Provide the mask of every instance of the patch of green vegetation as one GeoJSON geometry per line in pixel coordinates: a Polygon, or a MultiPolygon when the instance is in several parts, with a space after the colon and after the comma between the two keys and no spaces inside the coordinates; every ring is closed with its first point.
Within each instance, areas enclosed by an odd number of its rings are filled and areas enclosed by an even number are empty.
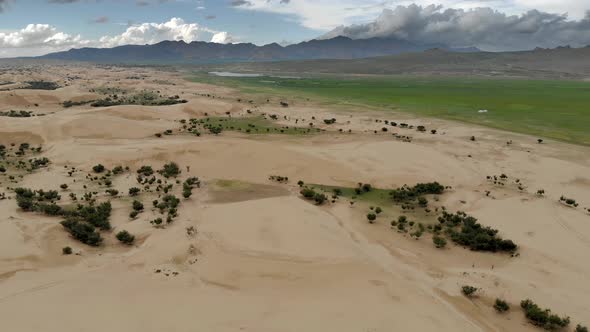
{"type": "Polygon", "coordinates": [[[75,106],[79,106],[87,104],[94,102],[94,100],[80,101],[75,102],[77,101],[66,100],[68,101],[64,101],[62,104],[64,108],[69,108],[75,106]]]}
{"type": "Polygon", "coordinates": [[[9,110],[11,111],[1,112],[0,111],[0,116],[10,117],[21,118],[26,118],[34,116],[33,112],[29,111],[19,110],[21,111],[9,110]]]}
{"type": "Polygon", "coordinates": [[[184,99],[180,99],[178,95],[167,97],[162,96],[155,92],[149,91],[143,91],[132,95],[123,95],[121,96],[117,94],[110,95],[103,99],[96,100],[90,104],[93,107],[105,107],[121,105],[131,105],[154,106],[158,106],[173,105],[183,103],[187,103],[188,101],[184,99]]]}
{"type": "Polygon", "coordinates": [[[233,180],[221,179],[215,181],[214,184],[218,189],[233,190],[243,190],[247,189],[251,187],[251,184],[249,183],[237,180],[233,180]]]}
{"type": "Polygon", "coordinates": [[[540,307],[535,303],[529,299],[521,301],[521,307],[524,311],[526,317],[533,325],[541,327],[547,330],[555,330],[564,328],[568,326],[570,322],[570,317],[561,317],[557,315],[552,313],[550,309],[544,309],[540,307]]]}
{"type": "Polygon", "coordinates": [[[61,87],[55,82],[47,81],[27,81],[29,82],[24,82],[28,85],[22,89],[44,90],[55,90],[61,87]]]}
{"type": "Polygon", "coordinates": [[[241,78],[215,77],[199,75],[192,80],[240,88],[245,93],[315,98],[316,101],[322,101],[338,105],[367,105],[389,110],[409,112],[420,115],[462,121],[522,133],[547,137],[579,144],[590,145],[590,113],[587,105],[590,105],[590,83],[577,81],[553,80],[521,80],[470,78],[461,77],[445,78],[393,77],[367,78],[303,78],[299,79],[271,77],[241,78]]]}
{"type": "Polygon", "coordinates": [[[308,187],[314,189],[318,189],[325,192],[334,194],[338,196],[367,203],[386,206],[391,205],[392,202],[390,194],[391,189],[383,189],[375,188],[371,187],[371,189],[367,191],[364,190],[358,191],[358,187],[350,187],[332,186],[316,184],[309,184],[308,187]]]}
{"type": "Polygon", "coordinates": [[[281,126],[276,124],[262,116],[249,116],[247,117],[210,117],[199,120],[196,122],[206,128],[223,128],[221,130],[242,132],[248,134],[273,134],[296,135],[306,135],[316,133],[320,131],[320,129],[314,128],[308,128],[288,126],[281,126]]]}

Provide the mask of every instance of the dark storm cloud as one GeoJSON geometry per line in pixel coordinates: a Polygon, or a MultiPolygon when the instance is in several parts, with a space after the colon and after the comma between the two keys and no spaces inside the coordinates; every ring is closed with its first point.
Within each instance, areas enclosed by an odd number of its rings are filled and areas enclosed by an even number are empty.
{"type": "Polygon", "coordinates": [[[455,9],[445,9],[441,6],[432,5],[424,7],[412,4],[408,6],[399,6],[394,9],[385,9],[373,23],[338,27],[322,37],[329,38],[337,36],[345,36],[355,39],[360,39],[376,37],[395,37],[421,43],[440,43],[455,47],[474,46],[490,51],[531,49],[537,47],[555,47],[560,45],[583,46],[590,44],[590,10],[583,19],[575,21],[568,20],[566,15],[552,14],[536,10],[532,10],[520,15],[508,15],[490,8],[478,8],[469,10],[455,9]]]}

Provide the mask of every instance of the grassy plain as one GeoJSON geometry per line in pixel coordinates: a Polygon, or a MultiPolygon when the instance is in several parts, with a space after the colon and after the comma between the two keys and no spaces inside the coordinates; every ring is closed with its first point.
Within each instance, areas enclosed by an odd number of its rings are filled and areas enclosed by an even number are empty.
{"type": "Polygon", "coordinates": [[[590,146],[590,83],[578,81],[465,78],[378,77],[342,78],[320,78],[236,77],[213,77],[205,75],[197,75],[193,80],[236,87],[249,94],[256,93],[315,98],[335,105],[365,105],[389,110],[414,113],[419,115],[454,120],[522,133],[546,137],[590,146]],[[478,110],[488,110],[485,113],[478,110]]]}

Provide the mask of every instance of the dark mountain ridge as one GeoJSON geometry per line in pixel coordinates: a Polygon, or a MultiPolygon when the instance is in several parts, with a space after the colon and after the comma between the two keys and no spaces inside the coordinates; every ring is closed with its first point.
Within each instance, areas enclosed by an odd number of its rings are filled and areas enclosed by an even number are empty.
{"type": "MultiPolygon", "coordinates": [[[[189,43],[182,41],[165,41],[151,45],[128,45],[111,48],[83,48],[48,54],[37,58],[44,59],[83,61],[106,63],[202,63],[253,62],[288,60],[332,59],[354,59],[423,51],[428,49],[439,48],[454,51],[465,51],[461,49],[453,49],[441,44],[417,44],[402,39],[390,38],[352,39],[345,37],[336,37],[331,39],[319,40],[313,40],[285,46],[274,43],[262,46],[258,46],[251,43],[223,44],[196,41],[189,43]]],[[[469,51],[478,51],[470,47],[469,51]]]]}

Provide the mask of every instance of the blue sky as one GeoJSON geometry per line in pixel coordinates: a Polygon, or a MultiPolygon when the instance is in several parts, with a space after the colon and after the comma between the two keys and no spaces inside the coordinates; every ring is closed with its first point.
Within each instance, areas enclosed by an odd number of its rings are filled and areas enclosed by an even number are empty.
{"type": "Polygon", "coordinates": [[[229,31],[234,35],[239,36],[240,40],[259,43],[288,40],[300,40],[312,38],[318,35],[317,31],[310,30],[282,15],[259,11],[245,11],[232,6],[230,1],[169,1],[165,2],[153,1],[150,5],[138,6],[137,1],[127,0],[80,1],[76,3],[58,4],[40,0],[18,0],[0,16],[0,30],[17,30],[31,23],[42,23],[54,26],[59,30],[71,34],[81,34],[85,38],[98,38],[102,36],[115,34],[123,32],[128,24],[137,24],[147,22],[165,22],[174,17],[181,18],[186,22],[195,22],[213,29],[221,31],[229,31]],[[98,23],[92,23],[102,18],[108,18],[108,22],[98,23]]]}
{"type": "Polygon", "coordinates": [[[452,30],[465,30],[462,35],[445,36],[449,38],[458,38],[493,49],[510,48],[510,45],[499,45],[488,37],[466,32],[475,28],[464,22],[489,21],[490,12],[481,11],[482,7],[492,11],[495,20],[483,28],[494,32],[510,28],[515,38],[524,30],[528,33],[537,33],[538,43],[543,44],[543,36],[538,36],[539,31],[555,31],[551,37],[552,44],[566,42],[580,45],[590,38],[590,15],[586,14],[590,7],[590,0],[440,0],[435,2],[419,0],[412,1],[394,0],[0,0],[0,57],[41,54],[76,47],[109,47],[125,44],[153,43],[166,39],[202,40],[220,42],[252,42],[256,44],[298,42],[322,36],[346,35],[352,38],[388,37],[433,39],[425,32],[434,26],[453,25],[452,30]],[[522,16],[531,10],[538,10],[542,15],[522,16]],[[417,25],[424,25],[421,31],[407,30],[417,25]],[[445,17],[447,10],[453,10],[452,16],[445,17]],[[561,22],[559,26],[554,25],[556,20],[561,22]],[[572,29],[571,22],[577,23],[572,29]]]}

